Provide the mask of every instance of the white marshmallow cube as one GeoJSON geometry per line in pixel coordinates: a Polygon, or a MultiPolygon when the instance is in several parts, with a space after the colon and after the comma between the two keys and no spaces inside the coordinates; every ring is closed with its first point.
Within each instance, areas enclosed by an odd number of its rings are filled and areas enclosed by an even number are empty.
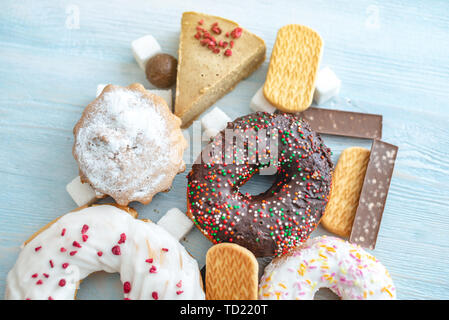
{"type": "Polygon", "coordinates": [[[329,100],[338,94],[340,90],[341,85],[341,81],[336,75],[328,66],[318,71],[315,84],[314,100],[318,105],[323,103],[329,100]]]}
{"type": "Polygon", "coordinates": [[[263,85],[256,93],[253,97],[250,103],[250,108],[255,112],[261,111],[264,112],[273,113],[276,109],[265,97],[263,93],[263,85]]]}
{"type": "Polygon", "coordinates": [[[178,240],[179,240],[186,236],[193,226],[193,222],[187,217],[187,215],[176,208],[172,208],[156,223],[162,227],[178,240]]]}
{"type": "Polygon", "coordinates": [[[225,114],[222,110],[217,107],[215,107],[208,113],[202,117],[201,122],[202,126],[205,131],[214,132],[218,132],[226,128],[227,124],[227,123],[232,121],[230,117],[225,114]]]}
{"type": "Polygon", "coordinates": [[[170,110],[172,111],[172,90],[170,89],[148,89],[149,92],[159,96],[165,100],[170,110]]]}
{"type": "Polygon", "coordinates": [[[148,60],[155,55],[162,52],[161,48],[159,44],[155,38],[151,35],[147,35],[133,41],[132,40],[131,46],[134,57],[136,61],[139,65],[141,69],[145,71],[145,67],[148,60]]]}
{"type": "Polygon", "coordinates": [[[82,183],[79,176],[78,176],[70,182],[66,187],[66,189],[69,194],[78,206],[89,205],[96,201],[96,193],[94,189],[87,183],[82,183]]]}

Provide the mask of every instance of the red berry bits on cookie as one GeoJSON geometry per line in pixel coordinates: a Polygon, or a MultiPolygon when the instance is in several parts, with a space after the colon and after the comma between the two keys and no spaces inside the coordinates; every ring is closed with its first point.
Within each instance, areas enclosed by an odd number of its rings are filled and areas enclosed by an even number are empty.
{"type": "MultiPolygon", "coordinates": [[[[215,34],[217,36],[222,34],[222,30],[219,26],[219,22],[213,22],[209,30],[204,29],[206,28],[200,27],[204,24],[204,20],[200,20],[196,28],[196,32],[193,36],[198,40],[199,40],[201,45],[206,47],[210,50],[215,54],[220,53],[220,48],[225,48],[228,46],[228,42],[224,40],[230,36],[234,39],[237,39],[241,37],[243,32],[243,29],[239,27],[234,28],[231,32],[225,32],[225,38],[218,40],[211,34],[215,34]]],[[[225,50],[223,55],[226,57],[232,56],[232,51],[229,49],[225,50]]],[[[230,45],[232,49],[234,46],[234,41],[230,41],[230,45]]]]}

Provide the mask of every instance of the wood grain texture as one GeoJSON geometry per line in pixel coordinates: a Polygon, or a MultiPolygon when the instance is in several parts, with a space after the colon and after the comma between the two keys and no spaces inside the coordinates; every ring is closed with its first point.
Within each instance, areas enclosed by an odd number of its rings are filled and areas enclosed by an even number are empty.
{"type": "MultiPolygon", "coordinates": [[[[322,106],[327,108],[383,114],[383,140],[400,147],[376,248],[372,253],[390,270],[400,299],[449,299],[449,179],[449,56],[449,3],[445,1],[286,1],[229,0],[225,2],[178,0],[59,1],[3,0],[0,13],[0,298],[4,298],[6,275],[16,261],[21,243],[42,226],[76,207],[64,188],[77,174],[77,167],[71,153],[73,141],[72,129],[85,106],[94,99],[97,83],[129,84],[137,81],[150,88],[143,73],[133,59],[130,46],[132,40],[149,33],[158,39],[164,51],[177,56],[180,19],[183,11],[200,11],[225,17],[236,21],[265,40],[269,58],[278,28],[289,23],[298,23],[309,26],[319,32],[324,42],[322,66],[329,65],[342,81],[340,96],[322,106]],[[71,28],[74,9],[79,11],[79,28],[71,28]]],[[[264,82],[268,64],[268,58],[263,66],[215,104],[232,118],[250,113],[249,105],[251,98],[264,82]]],[[[177,176],[171,191],[157,195],[149,205],[132,204],[142,217],[156,221],[171,207],[186,208],[185,192],[187,171],[177,176]]],[[[83,281],[77,298],[122,298],[118,276],[98,273],[83,281]]],[[[333,158],[336,162],[341,151],[350,146],[371,147],[370,141],[324,135],[325,143],[334,151],[333,158]]],[[[191,241],[184,243],[197,259],[203,259],[209,244],[196,229],[191,241]]],[[[268,187],[267,179],[255,179],[246,186],[246,190],[263,190],[268,187]]],[[[325,233],[320,227],[314,234],[325,233]]]]}

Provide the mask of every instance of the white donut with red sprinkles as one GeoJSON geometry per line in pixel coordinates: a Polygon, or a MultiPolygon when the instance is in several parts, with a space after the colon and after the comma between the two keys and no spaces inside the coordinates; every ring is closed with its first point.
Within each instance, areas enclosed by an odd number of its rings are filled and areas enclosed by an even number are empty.
{"type": "Polygon", "coordinates": [[[30,300],[41,299],[74,299],[80,281],[95,271],[118,272],[123,284],[124,298],[133,300],[180,299],[205,299],[197,263],[179,242],[164,229],[156,224],[137,219],[124,210],[112,205],[101,205],[82,209],[62,216],[48,227],[40,232],[23,247],[12,270],[8,273],[5,299],[26,299],[30,300]]]}

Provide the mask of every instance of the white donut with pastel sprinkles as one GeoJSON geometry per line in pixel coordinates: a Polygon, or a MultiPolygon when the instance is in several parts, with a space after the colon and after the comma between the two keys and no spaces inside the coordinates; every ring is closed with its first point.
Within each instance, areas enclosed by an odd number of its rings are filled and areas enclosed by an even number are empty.
{"type": "Polygon", "coordinates": [[[154,223],[136,219],[125,210],[112,205],[99,205],[66,214],[37,233],[22,249],[14,266],[7,276],[6,299],[50,299],[74,299],[79,282],[90,274],[97,271],[119,272],[123,287],[124,298],[133,300],[142,299],[205,299],[201,278],[197,263],[179,242],[164,229],[154,223]]]}
{"type": "Polygon", "coordinates": [[[396,299],[396,290],[392,280],[386,268],[374,257],[358,246],[338,238],[325,236],[310,239],[304,244],[287,255],[274,259],[265,269],[259,285],[259,299],[266,299],[291,300],[296,299],[303,300],[314,299],[315,293],[321,288],[328,288],[342,299],[396,299]]]}

